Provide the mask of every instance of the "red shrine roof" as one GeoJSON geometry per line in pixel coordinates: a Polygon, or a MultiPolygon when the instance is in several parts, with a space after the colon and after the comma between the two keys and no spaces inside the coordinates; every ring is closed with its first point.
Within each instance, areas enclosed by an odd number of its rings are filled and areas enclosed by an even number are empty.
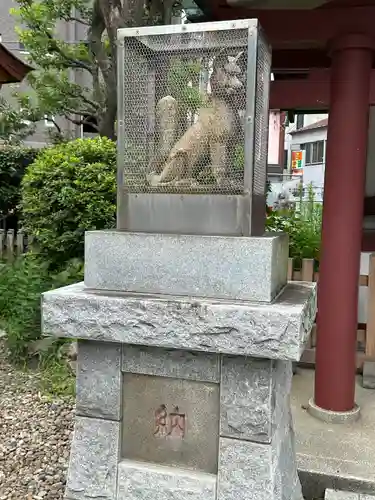
{"type": "Polygon", "coordinates": [[[194,0],[195,4],[203,10],[212,6],[215,2],[219,8],[244,8],[250,10],[309,10],[342,7],[355,7],[374,6],[374,0],[280,0],[200,0],[194,0]]]}
{"type": "MultiPolygon", "coordinates": [[[[339,40],[344,44],[356,46],[360,43],[371,44],[375,39],[375,0],[193,0],[198,9],[190,8],[193,13],[187,15],[191,22],[224,21],[234,21],[238,19],[257,19],[272,48],[272,72],[275,80],[271,83],[270,105],[273,109],[323,112],[329,108],[330,102],[331,43],[339,40]]],[[[371,103],[375,102],[375,59],[374,57],[371,90],[371,103]]]]}
{"type": "Polygon", "coordinates": [[[328,118],[326,118],[313,123],[295,130],[291,131],[290,134],[293,135],[310,130],[313,130],[326,127],[328,126],[328,118]]]}
{"type": "Polygon", "coordinates": [[[194,0],[202,13],[199,20],[216,21],[257,18],[261,26],[264,30],[273,50],[272,67],[276,76],[281,73],[297,71],[308,71],[312,69],[330,68],[331,60],[327,48],[332,40],[339,36],[358,33],[366,36],[370,39],[375,39],[375,26],[373,20],[375,16],[375,0],[194,0]]]}
{"type": "Polygon", "coordinates": [[[3,45],[0,42],[0,87],[2,83],[3,84],[10,83],[21,82],[25,77],[33,68],[25,63],[19,59],[3,45]]]}

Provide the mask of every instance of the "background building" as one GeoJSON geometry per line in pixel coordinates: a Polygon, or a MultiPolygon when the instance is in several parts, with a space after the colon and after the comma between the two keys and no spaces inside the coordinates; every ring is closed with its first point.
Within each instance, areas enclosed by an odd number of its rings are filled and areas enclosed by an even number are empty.
{"type": "Polygon", "coordinates": [[[287,130],[286,137],[286,144],[288,151],[289,169],[292,169],[292,151],[304,150],[302,178],[303,187],[311,186],[315,196],[315,201],[323,202],[324,175],[325,169],[326,146],[328,119],[328,115],[298,115],[299,120],[299,124],[296,123],[287,130]]]}
{"type": "MultiPolygon", "coordinates": [[[[302,195],[305,200],[312,190],[314,194],[314,199],[317,203],[323,201],[325,163],[328,114],[297,114],[293,123],[289,123],[286,115],[281,122],[281,127],[284,131],[283,144],[283,156],[278,176],[268,164],[268,176],[272,190],[268,197],[268,205],[273,206],[281,193],[291,201],[299,199],[302,195]],[[293,152],[303,150],[302,168],[297,173],[293,169],[293,152]]],[[[270,152],[274,147],[275,137],[270,133],[270,152]]]]}
{"type": "MultiPolygon", "coordinates": [[[[15,0],[0,0],[0,32],[2,44],[15,55],[22,60],[26,59],[27,55],[22,44],[19,40],[15,30],[16,20],[10,13],[10,9],[19,7],[15,0]]],[[[81,24],[73,22],[61,22],[57,28],[59,33],[60,37],[69,43],[74,43],[85,38],[81,24]]],[[[29,146],[40,147],[45,144],[48,133],[48,128],[54,126],[47,118],[38,123],[35,133],[25,141],[29,146]]],[[[53,117],[58,123],[62,130],[69,132],[74,137],[80,137],[84,132],[81,127],[73,124],[65,118],[57,117],[53,117]]],[[[12,94],[15,88],[22,90],[28,89],[27,80],[19,84],[7,85],[0,91],[1,95],[6,98],[8,102],[12,102],[12,94]]],[[[83,75],[80,71],[71,73],[71,78],[78,83],[82,82],[83,75]]]]}

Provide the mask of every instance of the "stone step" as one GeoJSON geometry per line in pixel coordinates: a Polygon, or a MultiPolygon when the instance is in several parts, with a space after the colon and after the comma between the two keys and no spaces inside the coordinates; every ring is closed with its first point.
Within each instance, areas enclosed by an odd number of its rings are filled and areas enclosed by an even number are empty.
{"type": "Polygon", "coordinates": [[[375,496],[367,494],[362,494],[337,490],[327,489],[325,493],[325,500],[375,500],[375,496]]]}

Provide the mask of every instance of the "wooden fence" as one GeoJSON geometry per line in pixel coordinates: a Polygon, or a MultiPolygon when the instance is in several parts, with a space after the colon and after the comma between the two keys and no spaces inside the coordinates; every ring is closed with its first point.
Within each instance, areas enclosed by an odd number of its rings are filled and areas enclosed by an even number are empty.
{"type": "MultiPolygon", "coordinates": [[[[367,316],[366,323],[359,323],[357,331],[357,352],[356,356],[357,362],[357,369],[361,370],[365,360],[375,360],[375,254],[372,254],[369,259],[369,270],[368,275],[359,275],[359,286],[363,287],[367,287],[367,316]]],[[[293,259],[289,259],[288,274],[288,280],[299,281],[319,282],[319,273],[314,271],[314,260],[305,258],[302,262],[302,268],[298,271],[294,271],[293,259]]],[[[317,335],[316,327],[314,324],[311,335],[301,360],[301,364],[315,365],[315,351],[317,335]]]]}
{"type": "Polygon", "coordinates": [[[12,259],[15,255],[19,255],[27,251],[27,238],[22,231],[18,231],[16,235],[14,230],[8,230],[0,229],[0,259],[5,259],[7,260],[12,259]]]}

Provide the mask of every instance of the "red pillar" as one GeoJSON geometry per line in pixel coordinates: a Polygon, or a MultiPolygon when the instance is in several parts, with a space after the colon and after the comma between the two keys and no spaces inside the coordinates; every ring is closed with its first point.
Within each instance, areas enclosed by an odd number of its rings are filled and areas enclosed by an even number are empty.
{"type": "Polygon", "coordinates": [[[365,181],[367,145],[370,82],[373,52],[372,40],[362,35],[349,35],[336,40],[332,47],[332,59],[330,91],[331,95],[328,128],[324,194],[322,245],[320,264],[318,304],[315,388],[315,405],[323,409],[339,412],[350,411],[355,407],[355,364],[358,297],[358,287],[365,181]]]}

